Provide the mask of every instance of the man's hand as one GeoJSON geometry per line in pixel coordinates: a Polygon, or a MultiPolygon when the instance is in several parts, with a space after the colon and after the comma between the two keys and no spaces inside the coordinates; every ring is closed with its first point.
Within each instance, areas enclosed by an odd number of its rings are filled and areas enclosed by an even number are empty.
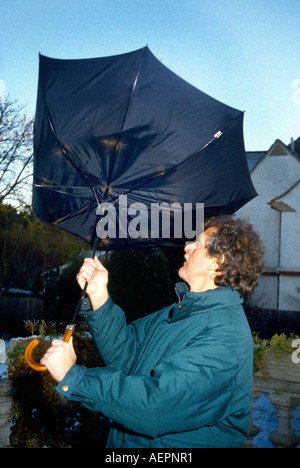
{"type": "Polygon", "coordinates": [[[41,364],[45,365],[54,379],[58,382],[62,380],[70,369],[76,362],[76,355],[73,346],[73,337],[71,337],[69,342],[67,343],[61,340],[53,340],[52,345],[41,360],[41,364]]]}
{"type": "Polygon", "coordinates": [[[86,281],[88,284],[87,291],[93,310],[95,310],[103,305],[109,297],[107,288],[108,280],[108,272],[104,266],[101,263],[97,257],[92,258],[86,258],[76,278],[79,285],[83,290],[86,281]]]}

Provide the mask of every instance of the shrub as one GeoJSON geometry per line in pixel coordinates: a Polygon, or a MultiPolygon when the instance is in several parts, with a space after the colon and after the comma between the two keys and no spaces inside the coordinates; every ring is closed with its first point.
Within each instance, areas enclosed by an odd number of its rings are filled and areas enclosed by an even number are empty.
{"type": "MultiPolygon", "coordinates": [[[[14,385],[14,392],[11,413],[11,448],[71,448],[100,446],[105,444],[107,429],[107,421],[99,415],[83,407],[78,403],[65,401],[55,389],[56,383],[48,372],[37,372],[29,368],[24,358],[25,350],[30,341],[21,339],[8,354],[9,361],[8,374],[14,385]]],[[[73,334],[73,340],[78,364],[88,367],[99,367],[103,365],[93,342],[87,333],[73,334]]],[[[39,347],[34,351],[34,358],[37,362],[46,351],[50,344],[49,338],[41,338],[39,347]]]]}
{"type": "Polygon", "coordinates": [[[273,335],[270,339],[261,339],[256,332],[253,334],[254,354],[254,373],[258,372],[259,370],[263,370],[265,365],[265,361],[268,351],[273,351],[276,355],[280,357],[280,353],[292,353],[294,350],[292,346],[292,342],[297,336],[292,334],[288,337],[283,333],[279,335],[277,334],[273,335]]]}

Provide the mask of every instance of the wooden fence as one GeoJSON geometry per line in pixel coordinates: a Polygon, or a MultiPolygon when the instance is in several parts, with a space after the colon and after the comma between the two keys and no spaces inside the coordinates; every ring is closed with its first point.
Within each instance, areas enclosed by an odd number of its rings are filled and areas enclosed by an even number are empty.
{"type": "Polygon", "coordinates": [[[24,325],[24,321],[29,320],[46,320],[46,308],[44,299],[39,297],[34,297],[31,295],[8,295],[0,294],[0,334],[6,334],[12,337],[23,336],[27,336],[28,334],[25,329],[24,325]]]}

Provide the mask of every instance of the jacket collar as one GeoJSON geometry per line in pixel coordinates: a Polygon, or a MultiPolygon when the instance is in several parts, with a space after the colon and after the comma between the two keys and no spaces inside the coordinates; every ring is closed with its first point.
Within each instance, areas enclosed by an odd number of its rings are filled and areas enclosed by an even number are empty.
{"type": "Polygon", "coordinates": [[[185,283],[177,283],[175,290],[179,300],[180,305],[178,304],[174,308],[171,320],[176,321],[193,314],[209,311],[222,308],[229,306],[239,305],[243,303],[243,298],[241,298],[238,292],[228,287],[219,287],[215,289],[202,292],[189,292],[189,286],[185,283]]]}
{"type": "Polygon", "coordinates": [[[177,296],[179,300],[180,303],[184,298],[187,292],[189,292],[189,287],[187,283],[183,282],[177,282],[175,286],[175,291],[177,296]]]}

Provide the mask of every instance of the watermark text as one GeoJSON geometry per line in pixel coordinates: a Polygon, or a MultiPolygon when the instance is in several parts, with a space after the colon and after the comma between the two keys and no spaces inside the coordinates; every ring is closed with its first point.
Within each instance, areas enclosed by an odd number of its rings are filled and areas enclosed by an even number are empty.
{"type": "Polygon", "coordinates": [[[146,204],[139,202],[128,204],[128,200],[126,195],[122,195],[117,199],[118,203],[114,203],[104,202],[98,205],[96,213],[100,218],[97,224],[96,231],[99,238],[103,239],[107,237],[123,239],[127,238],[136,239],[140,238],[163,239],[168,239],[172,238],[179,239],[183,237],[187,239],[192,239],[203,231],[204,217],[204,203],[184,203],[182,207],[181,203],[175,202],[170,204],[166,202],[146,204]]]}

